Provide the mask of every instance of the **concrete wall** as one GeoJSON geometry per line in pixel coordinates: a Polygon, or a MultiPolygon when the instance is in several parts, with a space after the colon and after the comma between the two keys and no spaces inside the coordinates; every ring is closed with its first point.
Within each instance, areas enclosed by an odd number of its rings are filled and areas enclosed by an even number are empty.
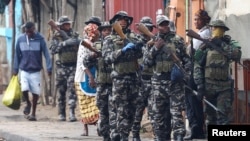
{"type": "MultiPolygon", "coordinates": [[[[80,35],[81,37],[83,29],[85,25],[84,23],[89,17],[94,16],[98,16],[104,19],[103,15],[104,17],[102,6],[102,0],[78,0],[77,3],[77,13],[76,18],[73,24],[74,26],[73,25],[74,30],[78,32],[80,35]]],[[[46,38],[48,35],[48,29],[49,27],[47,23],[50,19],[50,14],[46,8],[45,7],[41,7],[41,21],[41,32],[46,38]]],[[[59,17],[63,15],[69,16],[73,21],[74,15],[75,8],[74,10],[73,7],[68,4],[66,4],[65,7],[61,7],[64,9],[59,9],[59,17]],[[63,14],[62,13],[63,10],[63,14]]],[[[51,16],[54,17],[55,17],[54,20],[57,21],[58,19],[59,18],[54,16],[56,16],[55,14],[51,16]]],[[[58,1],[58,2],[59,8],[60,6],[62,1],[58,1]]],[[[49,4],[49,0],[45,0],[48,1],[49,4]]]]}

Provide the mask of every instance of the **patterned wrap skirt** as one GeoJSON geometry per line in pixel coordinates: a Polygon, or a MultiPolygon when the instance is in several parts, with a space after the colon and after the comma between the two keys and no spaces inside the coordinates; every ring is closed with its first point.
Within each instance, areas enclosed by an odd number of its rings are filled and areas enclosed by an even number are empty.
{"type": "Polygon", "coordinates": [[[92,96],[86,95],[80,86],[80,83],[77,83],[76,81],[75,85],[76,93],[79,104],[80,114],[82,119],[80,120],[84,123],[82,124],[96,124],[99,118],[99,110],[97,106],[96,105],[96,96],[92,96]]]}

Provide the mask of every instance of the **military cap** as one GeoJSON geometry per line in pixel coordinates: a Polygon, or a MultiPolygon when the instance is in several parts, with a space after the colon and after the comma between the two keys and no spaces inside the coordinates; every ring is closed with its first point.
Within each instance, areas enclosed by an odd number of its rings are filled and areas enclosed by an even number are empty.
{"type": "Polygon", "coordinates": [[[165,22],[169,22],[169,18],[167,16],[163,15],[159,15],[156,17],[156,21],[157,25],[160,25],[161,23],[167,21],[165,22]]]}
{"type": "Polygon", "coordinates": [[[110,25],[109,21],[104,21],[106,22],[102,22],[100,26],[99,25],[98,30],[100,30],[100,31],[104,29],[104,28],[108,28],[112,26],[110,25]]]}
{"type": "Polygon", "coordinates": [[[146,16],[145,16],[141,18],[140,23],[144,24],[146,26],[153,27],[157,27],[152,23],[152,19],[150,17],[146,16]]]}
{"type": "Polygon", "coordinates": [[[109,22],[111,23],[109,24],[113,24],[118,18],[127,18],[128,24],[128,26],[132,24],[133,19],[134,18],[127,15],[129,14],[125,11],[120,11],[116,13],[112,19],[111,18],[109,22]]]}
{"type": "Polygon", "coordinates": [[[74,21],[72,21],[67,17],[69,16],[61,16],[56,23],[58,25],[62,25],[66,23],[70,23],[70,24],[74,21]]]}
{"type": "Polygon", "coordinates": [[[222,20],[217,19],[217,20],[212,21],[209,25],[209,26],[216,27],[223,27],[225,30],[226,31],[230,30],[225,24],[222,20]]]}
{"type": "Polygon", "coordinates": [[[98,26],[102,25],[101,24],[101,18],[97,16],[93,16],[89,18],[85,23],[87,26],[89,23],[93,23],[97,25],[98,26]]]}

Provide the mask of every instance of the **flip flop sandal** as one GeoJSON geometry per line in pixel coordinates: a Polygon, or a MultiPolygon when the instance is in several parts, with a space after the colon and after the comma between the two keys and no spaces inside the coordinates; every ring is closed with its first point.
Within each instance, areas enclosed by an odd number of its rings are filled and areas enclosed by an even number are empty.
{"type": "Polygon", "coordinates": [[[31,115],[26,118],[30,121],[36,121],[37,120],[35,116],[34,116],[31,115]]]}
{"type": "Polygon", "coordinates": [[[29,115],[30,114],[31,106],[27,106],[29,105],[25,106],[24,111],[23,110],[24,115],[29,115]]]}

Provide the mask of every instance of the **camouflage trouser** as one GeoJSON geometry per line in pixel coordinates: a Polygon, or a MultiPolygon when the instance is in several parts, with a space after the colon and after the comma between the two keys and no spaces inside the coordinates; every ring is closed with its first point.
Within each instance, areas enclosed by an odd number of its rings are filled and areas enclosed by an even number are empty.
{"type": "Polygon", "coordinates": [[[97,89],[96,104],[99,110],[99,114],[98,129],[101,136],[105,137],[109,137],[110,132],[109,121],[109,96],[112,92],[112,84],[98,84],[97,89]]]}
{"type": "Polygon", "coordinates": [[[205,106],[206,120],[206,124],[208,125],[212,124],[217,125],[222,125],[229,124],[230,120],[229,112],[230,113],[231,113],[232,107],[232,99],[231,92],[232,94],[231,87],[231,81],[226,82],[221,81],[217,81],[217,84],[216,82],[212,84],[213,83],[206,83],[206,95],[205,93],[206,100],[207,100],[219,109],[224,113],[226,113],[226,115],[220,114],[222,113],[217,112],[210,106],[206,104],[205,106]]]}
{"type": "Polygon", "coordinates": [[[110,133],[110,137],[111,139],[113,135],[113,137],[117,135],[118,135],[117,126],[116,118],[117,116],[117,108],[114,106],[116,106],[114,101],[112,91],[109,96],[109,106],[108,104],[109,108],[108,106],[109,112],[109,123],[110,133]]]}
{"type": "Polygon", "coordinates": [[[153,125],[153,129],[155,134],[156,139],[161,140],[168,140],[170,139],[171,131],[171,123],[170,104],[170,91],[169,86],[171,83],[170,81],[166,80],[158,80],[154,78],[152,78],[152,83],[153,101],[152,108],[154,121],[153,125]]]}
{"type": "Polygon", "coordinates": [[[132,131],[133,137],[139,137],[139,136],[143,114],[144,109],[147,107],[148,113],[149,118],[150,116],[150,120],[152,120],[152,108],[151,104],[152,104],[151,100],[152,100],[151,88],[152,88],[151,84],[151,80],[143,80],[142,78],[142,83],[140,88],[139,91],[138,102],[136,106],[136,112],[134,122],[132,127],[132,131]]]}
{"type": "Polygon", "coordinates": [[[184,121],[184,116],[182,115],[182,111],[184,111],[185,107],[185,97],[184,84],[182,83],[174,83],[173,85],[172,83],[170,90],[171,90],[170,101],[170,110],[172,117],[172,129],[174,137],[178,136],[179,135],[183,137],[184,137],[186,133],[184,121]]]}
{"type": "Polygon", "coordinates": [[[76,107],[76,103],[77,97],[75,91],[74,80],[76,68],[77,67],[73,66],[68,67],[61,65],[57,65],[56,73],[57,89],[59,93],[58,97],[59,111],[59,112],[65,110],[66,102],[66,96],[67,90],[69,93],[68,101],[69,107],[70,109],[74,109],[76,107]]]}
{"type": "MultiPolygon", "coordinates": [[[[122,78],[113,78],[112,93],[112,99],[114,106],[114,107],[118,108],[116,110],[116,120],[117,130],[120,136],[124,141],[128,141],[129,131],[130,133],[133,122],[135,114],[137,101],[138,93],[138,86],[136,82],[136,77],[134,76],[125,76],[122,78]]],[[[113,138],[112,134],[112,130],[111,133],[111,139],[113,138]]],[[[111,115],[109,116],[113,117],[115,116],[111,115]]]]}

